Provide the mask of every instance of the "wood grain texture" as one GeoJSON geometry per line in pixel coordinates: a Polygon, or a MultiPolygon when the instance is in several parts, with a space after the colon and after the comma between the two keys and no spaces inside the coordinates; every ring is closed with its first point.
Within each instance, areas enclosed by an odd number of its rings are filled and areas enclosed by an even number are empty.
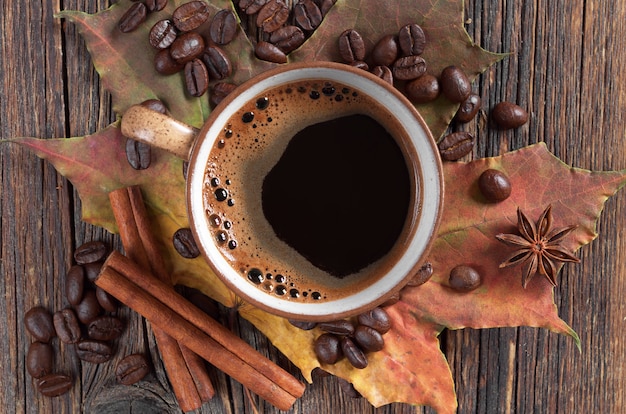
{"type": "MultiPolygon", "coordinates": [[[[492,156],[542,140],[562,160],[577,167],[597,170],[626,169],[625,113],[626,109],[626,48],[622,45],[626,35],[626,3],[595,0],[552,1],[544,0],[470,0],[465,2],[466,28],[475,42],[491,51],[513,53],[506,59],[489,69],[473,84],[483,101],[483,109],[475,121],[461,127],[478,137],[473,157],[492,156]],[[529,109],[531,122],[516,131],[497,131],[489,121],[489,108],[503,100],[512,100],[529,109]]],[[[623,236],[626,212],[626,194],[623,190],[609,200],[598,223],[599,238],[581,250],[582,264],[565,266],[554,296],[561,317],[581,335],[580,353],[571,339],[541,329],[513,328],[443,332],[441,345],[450,363],[457,389],[460,413],[562,413],[585,412],[615,413],[626,412],[626,342],[623,335],[626,321],[626,240],[623,236]]],[[[80,201],[71,186],[48,164],[15,145],[0,144],[0,256],[0,308],[5,322],[0,325],[0,371],[4,378],[0,385],[0,405],[7,413],[72,412],[179,412],[158,354],[151,327],[126,308],[120,314],[130,324],[123,341],[118,342],[118,357],[133,352],[149,352],[156,371],[138,387],[116,386],[113,373],[115,360],[102,365],[81,364],[70,347],[55,341],[57,370],[72,374],[76,380],[72,392],[54,399],[39,397],[23,363],[31,339],[22,324],[24,313],[33,305],[42,305],[53,311],[68,306],[62,293],[63,276],[72,263],[71,250],[87,240],[102,240],[119,249],[119,239],[80,221],[80,201]]],[[[0,139],[29,136],[42,137],[79,136],[97,131],[114,119],[109,95],[103,91],[86,49],[74,26],[52,17],[62,8],[95,12],[108,6],[107,0],[43,0],[38,2],[0,1],[0,139]]],[[[354,412],[391,414],[433,412],[429,410],[397,403],[374,410],[366,401],[345,396],[334,377],[317,378],[293,408],[294,413],[354,412]]],[[[197,412],[204,413],[253,413],[251,402],[240,385],[211,369],[217,396],[197,412]]],[[[298,371],[248,323],[222,310],[222,317],[241,337],[270,358],[298,376],[298,371]]],[[[252,402],[263,413],[279,412],[253,397],[252,402]]]]}

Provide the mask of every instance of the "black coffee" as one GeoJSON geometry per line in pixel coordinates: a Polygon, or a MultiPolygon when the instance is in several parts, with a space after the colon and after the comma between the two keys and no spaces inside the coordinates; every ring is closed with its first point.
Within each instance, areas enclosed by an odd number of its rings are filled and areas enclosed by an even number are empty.
{"type": "Polygon", "coordinates": [[[290,142],[282,157],[265,178],[262,191],[263,213],[278,236],[316,266],[335,276],[342,277],[355,273],[387,254],[398,238],[403,227],[409,206],[410,188],[409,174],[401,151],[392,136],[376,121],[366,115],[351,115],[312,125],[297,133],[290,142]]]}

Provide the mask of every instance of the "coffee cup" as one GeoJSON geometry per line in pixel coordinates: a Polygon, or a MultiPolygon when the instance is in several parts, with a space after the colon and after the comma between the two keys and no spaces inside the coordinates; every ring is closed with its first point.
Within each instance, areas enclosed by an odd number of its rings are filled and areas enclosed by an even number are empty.
{"type": "Polygon", "coordinates": [[[386,301],[407,283],[422,265],[436,235],[443,207],[443,178],[441,162],[434,139],[414,106],[392,86],[365,71],[341,64],[320,62],[286,65],[263,73],[239,86],[214,109],[200,130],[141,106],[132,106],[122,117],[121,128],[124,135],[165,149],[188,161],[186,199],[190,226],[201,253],[216,275],[237,295],[265,311],[296,320],[313,321],[335,320],[361,313],[386,301]]]}

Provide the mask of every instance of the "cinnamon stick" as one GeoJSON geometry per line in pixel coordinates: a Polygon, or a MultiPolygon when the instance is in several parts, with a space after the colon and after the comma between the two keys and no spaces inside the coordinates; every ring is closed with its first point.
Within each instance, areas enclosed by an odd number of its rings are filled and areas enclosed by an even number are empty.
{"type": "Polygon", "coordinates": [[[207,402],[211,400],[215,394],[215,390],[206,368],[204,360],[197,354],[184,345],[179,344],[182,355],[187,365],[188,370],[192,377],[196,386],[197,392],[202,402],[207,402]]]}
{"type": "MultiPolygon", "coordinates": [[[[126,276],[126,272],[117,270],[105,262],[101,272],[94,283],[114,296],[120,301],[144,316],[153,325],[159,328],[180,342],[184,342],[187,347],[261,397],[279,409],[284,410],[289,410],[297,398],[272,381],[217,342],[213,338],[149,293],[132,282],[126,276]]],[[[112,255],[129,260],[115,251],[112,255]]],[[[259,359],[265,358],[255,352],[259,359]]],[[[153,277],[149,279],[161,283],[153,277]]],[[[133,263],[134,268],[142,271],[133,263]]]]}

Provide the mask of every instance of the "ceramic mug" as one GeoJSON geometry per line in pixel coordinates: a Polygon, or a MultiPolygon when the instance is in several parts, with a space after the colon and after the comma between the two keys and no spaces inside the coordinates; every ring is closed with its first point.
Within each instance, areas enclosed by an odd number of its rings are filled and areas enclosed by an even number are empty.
{"type": "MultiPolygon", "coordinates": [[[[234,293],[265,311],[296,320],[313,321],[335,320],[361,313],[382,303],[396,293],[412,278],[423,263],[436,235],[443,207],[443,178],[441,162],[435,142],[425,123],[413,105],[391,85],[365,71],[341,64],[321,62],[285,65],[261,74],[239,86],[214,109],[200,130],[140,106],[132,106],[122,117],[121,128],[124,135],[165,149],[188,161],[186,198],[190,226],[202,255],[215,273],[234,293]],[[264,212],[264,183],[299,133],[313,126],[342,121],[356,115],[352,122],[361,123],[365,116],[388,134],[400,152],[406,176],[406,214],[400,215],[398,231],[387,251],[349,274],[337,275],[312,260],[308,254],[278,235],[264,212]]],[[[366,236],[387,221],[385,200],[381,205],[382,216],[364,220],[362,225],[366,236]]],[[[391,167],[368,161],[367,168],[375,168],[384,175],[391,167]]],[[[329,238],[344,231],[341,223],[334,223],[329,238]]],[[[295,216],[292,226],[297,228],[310,218],[295,216]]],[[[348,124],[338,136],[349,136],[353,124],[348,124]]],[[[355,139],[368,136],[370,128],[366,126],[355,139]]],[[[364,247],[371,241],[360,234],[359,239],[364,247]]],[[[323,160],[315,168],[326,168],[323,160]]],[[[306,232],[295,233],[306,239],[306,232]]]]}

